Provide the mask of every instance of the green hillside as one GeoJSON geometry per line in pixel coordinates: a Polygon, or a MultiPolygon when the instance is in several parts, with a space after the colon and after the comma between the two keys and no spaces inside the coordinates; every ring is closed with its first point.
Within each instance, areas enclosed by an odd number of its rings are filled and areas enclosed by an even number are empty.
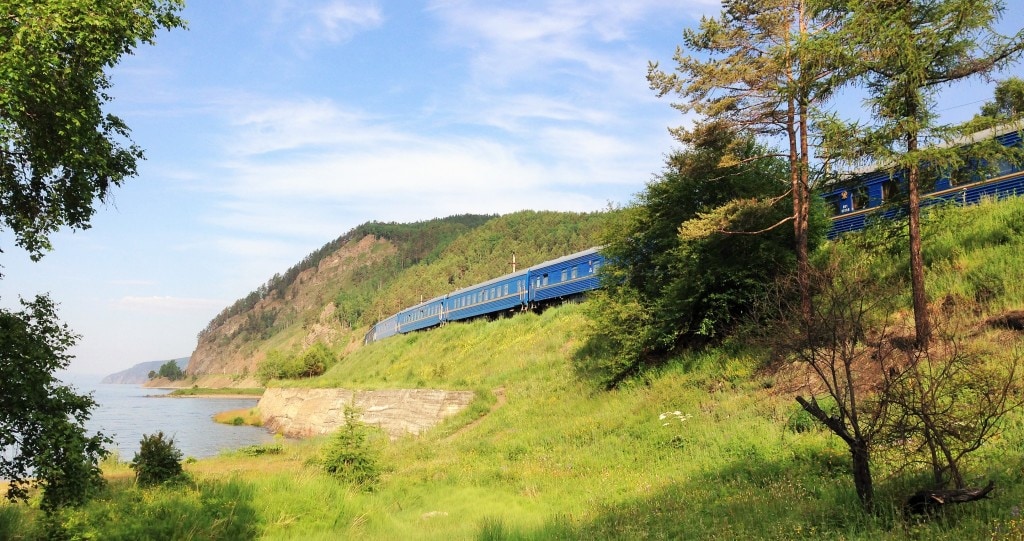
{"type": "Polygon", "coordinates": [[[274,358],[299,356],[318,343],[327,347],[335,357],[341,357],[358,348],[367,329],[377,321],[425,299],[511,272],[513,253],[519,269],[597,245],[601,229],[612,214],[524,211],[502,216],[466,215],[406,224],[372,222],[356,228],[307,256],[304,260],[223,310],[200,334],[197,348],[192,357],[189,374],[196,377],[211,376],[199,382],[200,386],[254,386],[252,379],[268,355],[274,358]]]}
{"type": "MultiPolygon", "coordinates": [[[[875,469],[877,514],[862,513],[850,479],[850,459],[843,443],[811,422],[794,402],[792,366],[740,336],[706,351],[685,353],[610,392],[580,374],[580,347],[592,323],[586,302],[490,322],[477,321],[391,338],[352,352],[320,378],[288,384],[366,388],[466,388],[478,390],[477,402],[462,414],[419,437],[378,445],[382,477],[370,490],[338,482],[315,466],[325,438],[241,451],[187,465],[194,481],[181,487],[142,490],[133,486],[124,465],[107,464],[112,489],[81,510],[68,512],[63,520],[75,533],[104,532],[111,539],[118,533],[202,531],[208,538],[325,539],[903,539],[1021,539],[1024,533],[1019,504],[1024,498],[1024,415],[1012,413],[1000,434],[973,457],[968,474],[972,485],[992,480],[997,488],[989,499],[947,508],[934,518],[904,516],[901,506],[908,493],[928,485],[928,475],[879,464],[875,469]]],[[[1019,331],[985,325],[989,317],[1024,307],[1024,289],[1015,278],[1024,266],[1024,199],[933,212],[926,229],[931,296],[966,324],[974,345],[1001,363],[1021,357],[1019,331]]],[[[902,250],[884,228],[825,247],[826,253],[869,261],[879,276],[901,272],[902,250]]],[[[31,520],[0,506],[0,533],[4,521],[31,520]]],[[[907,318],[907,301],[898,299],[895,318],[907,318]]]]}

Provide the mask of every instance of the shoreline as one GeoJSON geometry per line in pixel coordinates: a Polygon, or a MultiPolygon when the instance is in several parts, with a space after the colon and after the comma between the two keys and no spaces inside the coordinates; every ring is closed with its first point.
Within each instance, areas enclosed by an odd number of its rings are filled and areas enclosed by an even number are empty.
{"type": "Polygon", "coordinates": [[[155,394],[145,395],[146,398],[208,398],[231,399],[248,399],[259,400],[261,395],[238,393],[195,394],[176,394],[169,393],[165,394],[155,394]]]}

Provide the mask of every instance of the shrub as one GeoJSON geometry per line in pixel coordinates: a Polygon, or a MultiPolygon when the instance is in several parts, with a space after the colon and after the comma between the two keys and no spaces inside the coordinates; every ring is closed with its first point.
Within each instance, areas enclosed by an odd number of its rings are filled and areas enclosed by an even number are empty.
{"type": "Polygon", "coordinates": [[[358,420],[358,410],[346,406],[345,413],[346,424],[333,437],[323,450],[319,463],[324,470],[340,481],[354,484],[370,491],[378,481],[382,471],[374,430],[358,420]]]}
{"type": "Polygon", "coordinates": [[[135,455],[130,465],[136,473],[137,482],[143,486],[162,484],[169,481],[181,479],[184,475],[181,463],[182,453],[174,444],[173,438],[167,438],[161,431],[151,435],[144,435],[140,443],[140,449],[135,455]]]}
{"type": "Polygon", "coordinates": [[[161,365],[157,374],[161,377],[165,377],[173,381],[184,379],[185,374],[174,360],[170,360],[161,365]]]}

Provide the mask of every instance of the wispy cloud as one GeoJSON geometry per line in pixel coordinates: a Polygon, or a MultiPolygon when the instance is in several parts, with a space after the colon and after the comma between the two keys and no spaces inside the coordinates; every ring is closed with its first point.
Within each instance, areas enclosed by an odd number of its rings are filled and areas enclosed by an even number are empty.
{"type": "Polygon", "coordinates": [[[360,32],[379,27],[384,21],[384,17],[376,2],[364,0],[278,0],[274,13],[274,18],[280,27],[294,27],[294,35],[305,43],[327,42],[336,43],[350,40],[360,32]]]}
{"type": "Polygon", "coordinates": [[[383,17],[378,6],[371,2],[354,2],[345,0],[330,2],[313,9],[325,37],[331,41],[339,41],[348,39],[359,30],[377,27],[383,22],[383,17]]]}
{"type": "MultiPolygon", "coordinates": [[[[325,238],[325,230],[372,219],[399,220],[424,219],[455,213],[475,212],[502,213],[529,208],[584,210],[599,208],[608,200],[601,186],[640,185],[646,177],[644,159],[650,160],[652,152],[641,143],[595,128],[556,128],[533,130],[521,125],[511,138],[480,134],[439,133],[434,127],[428,134],[404,129],[385,120],[346,110],[324,99],[275,103],[251,102],[251,108],[236,110],[229,124],[219,182],[213,188],[221,200],[207,220],[229,230],[299,238],[325,238]],[[577,195],[580,186],[591,187],[577,195]]],[[[558,117],[567,121],[585,113],[538,101],[536,113],[557,122],[558,117]]],[[[594,123],[599,124],[601,112],[593,112],[594,123]]],[[[261,252],[274,248],[259,246],[261,252]]]]}

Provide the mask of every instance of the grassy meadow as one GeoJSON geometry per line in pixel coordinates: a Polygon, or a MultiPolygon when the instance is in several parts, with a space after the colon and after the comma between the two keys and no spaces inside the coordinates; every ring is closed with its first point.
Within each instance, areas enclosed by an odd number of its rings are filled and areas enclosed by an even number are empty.
{"type": "MultiPolygon", "coordinates": [[[[383,476],[372,488],[349,486],[323,473],[314,463],[328,438],[256,446],[184,465],[190,479],[174,486],[138,489],[126,464],[112,461],[103,466],[110,486],[86,506],[46,520],[33,506],[0,504],[0,539],[34,539],[59,530],[72,539],[658,539],[1024,539],[1024,417],[1017,411],[1006,421],[1003,434],[976,454],[966,470],[972,486],[993,480],[997,488],[989,499],[948,508],[927,520],[904,517],[899,506],[910,493],[928,486],[928,472],[898,474],[883,463],[873,465],[879,512],[870,516],[861,511],[850,476],[850,457],[841,441],[810,423],[795,401],[779,361],[735,337],[715,349],[682,355],[614,391],[605,391],[579,374],[576,355],[589,322],[584,306],[573,304],[495,321],[450,324],[434,331],[395,337],[354,351],[318,379],[273,383],[278,385],[363,388],[436,388],[477,390],[477,402],[425,435],[377,444],[383,476]]],[[[1024,199],[954,210],[934,209],[925,235],[931,299],[950,299],[976,340],[990,342],[994,362],[1021,353],[1019,337],[1011,331],[979,327],[984,317],[1024,307],[1024,199]]],[[[873,236],[884,247],[869,254],[879,273],[902,272],[900,247],[876,232],[825,249],[862,250],[873,236]]]]}

